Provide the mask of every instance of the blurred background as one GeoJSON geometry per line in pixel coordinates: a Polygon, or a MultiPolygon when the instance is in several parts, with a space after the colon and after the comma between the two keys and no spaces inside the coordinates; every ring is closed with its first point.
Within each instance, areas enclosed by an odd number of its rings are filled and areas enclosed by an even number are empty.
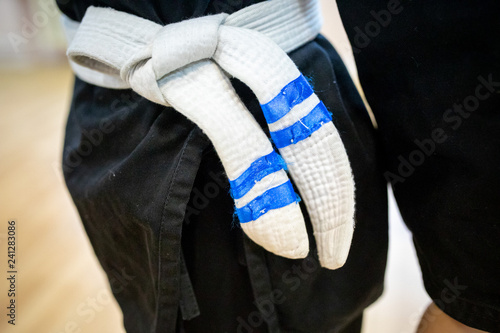
{"type": "MultiPolygon", "coordinates": [[[[64,184],[60,164],[66,116],[70,101],[73,77],[65,57],[66,44],[59,23],[60,14],[52,0],[0,0],[0,247],[0,332],[38,332],[42,333],[95,332],[117,333],[123,331],[121,312],[111,295],[109,286],[93,252],[64,184]],[[16,326],[8,325],[6,316],[8,303],[7,258],[7,230],[9,220],[16,220],[16,235],[16,326]]],[[[406,230],[391,196],[390,207],[390,247],[384,296],[366,311],[363,333],[413,333],[430,299],[424,291],[410,233],[406,230]]],[[[351,50],[334,1],[323,0],[325,22],[324,33],[340,53],[360,89],[351,50]]]]}

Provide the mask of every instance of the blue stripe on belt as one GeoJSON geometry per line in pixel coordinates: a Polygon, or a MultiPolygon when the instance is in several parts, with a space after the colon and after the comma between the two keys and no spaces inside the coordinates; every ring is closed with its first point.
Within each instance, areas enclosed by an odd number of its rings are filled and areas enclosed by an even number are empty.
{"type": "Polygon", "coordinates": [[[230,180],[231,194],[233,198],[238,199],[244,196],[255,184],[257,182],[261,180],[266,176],[282,169],[286,170],[286,164],[282,157],[274,151],[273,152],[254,161],[248,169],[243,172],[244,173],[234,180],[230,180]]]}
{"type": "Polygon", "coordinates": [[[273,141],[277,148],[282,148],[301,141],[307,138],[324,124],[329,122],[333,119],[330,114],[322,102],[319,102],[310,113],[295,123],[284,129],[270,133],[273,141]]]}
{"type": "Polygon", "coordinates": [[[303,75],[300,75],[297,79],[293,80],[284,87],[277,96],[273,98],[270,102],[261,105],[265,117],[268,123],[273,123],[275,122],[287,114],[295,105],[299,104],[313,94],[313,91],[309,84],[303,75]]]}
{"type": "Polygon", "coordinates": [[[244,206],[236,209],[236,213],[238,216],[240,223],[244,223],[257,220],[261,216],[271,210],[287,206],[292,203],[300,201],[300,198],[295,193],[290,180],[276,187],[270,189],[266,191],[261,195],[257,197],[244,206]]]}

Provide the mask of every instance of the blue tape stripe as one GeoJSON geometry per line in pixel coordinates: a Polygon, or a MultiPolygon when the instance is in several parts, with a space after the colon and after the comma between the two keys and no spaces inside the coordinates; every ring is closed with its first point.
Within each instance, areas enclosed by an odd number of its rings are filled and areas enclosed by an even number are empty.
{"type": "Polygon", "coordinates": [[[300,198],[295,193],[290,180],[278,186],[268,190],[261,195],[257,197],[246,205],[236,210],[240,223],[245,223],[256,220],[270,210],[276,209],[287,206],[292,203],[300,201],[300,198]]]}
{"type": "Polygon", "coordinates": [[[320,101],[313,109],[313,110],[299,121],[284,129],[270,133],[273,141],[277,148],[282,148],[301,141],[307,138],[324,124],[329,122],[333,119],[330,114],[322,102],[320,101]]]}
{"type": "Polygon", "coordinates": [[[283,88],[278,95],[269,102],[260,106],[268,123],[274,123],[285,115],[296,105],[300,103],[313,94],[313,91],[309,84],[303,75],[292,81],[283,88]]]}
{"type": "Polygon", "coordinates": [[[244,196],[255,184],[257,182],[261,180],[268,175],[282,169],[286,170],[286,164],[282,157],[274,151],[273,152],[254,161],[248,169],[243,172],[244,173],[234,180],[230,180],[231,194],[233,198],[238,199],[244,196]]]}

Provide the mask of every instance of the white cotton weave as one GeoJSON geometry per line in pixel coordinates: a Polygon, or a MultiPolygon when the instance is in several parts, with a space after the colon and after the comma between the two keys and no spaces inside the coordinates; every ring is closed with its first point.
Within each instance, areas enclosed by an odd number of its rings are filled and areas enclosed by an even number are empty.
{"type": "MultiPolygon", "coordinates": [[[[212,62],[204,60],[177,71],[161,80],[158,85],[166,100],[177,110],[183,110],[183,114],[194,122],[198,124],[211,140],[222,162],[229,179],[235,179],[239,176],[258,158],[269,154],[273,149],[270,142],[260,128],[256,121],[240,100],[234,91],[228,79],[216,65],[212,62]]],[[[300,207],[296,202],[292,204],[269,212],[253,222],[240,224],[249,237],[269,251],[291,258],[301,258],[306,256],[308,252],[308,244],[307,233],[300,207]]],[[[286,173],[282,170],[274,173],[261,180],[242,198],[238,200],[236,206],[242,206],[268,189],[279,185],[289,180],[286,173]],[[275,177],[277,181],[270,181],[269,177],[275,177]]]]}
{"type": "MultiPolygon", "coordinates": [[[[302,75],[286,53],[315,38],[321,26],[318,0],[271,0],[247,7],[231,15],[221,14],[188,20],[163,27],[150,21],[111,9],[89,7],[79,27],[67,20],[66,29],[77,29],[69,48],[68,55],[74,70],[85,81],[110,88],[120,89],[129,87],[151,101],[174,108],[198,125],[212,141],[230,180],[236,180],[258,159],[273,152],[271,143],[234,91],[226,75],[234,76],[251,88],[262,105],[276,97],[286,85],[302,75]]],[[[339,135],[331,120],[303,140],[279,149],[305,203],[313,225],[321,266],[333,269],[342,266],[346,260],[352,238],[354,209],[354,185],[347,155],[339,135]]],[[[294,202],[283,207],[270,210],[251,221],[241,224],[244,231],[251,239],[269,251],[290,258],[303,258],[308,254],[309,246],[305,223],[299,205],[294,202]]],[[[289,181],[285,171],[277,170],[256,182],[251,189],[235,201],[236,209],[242,208],[274,188],[289,181]]],[[[291,126],[310,112],[320,101],[314,93],[294,107],[284,117],[268,125],[272,132],[291,126]]]]}

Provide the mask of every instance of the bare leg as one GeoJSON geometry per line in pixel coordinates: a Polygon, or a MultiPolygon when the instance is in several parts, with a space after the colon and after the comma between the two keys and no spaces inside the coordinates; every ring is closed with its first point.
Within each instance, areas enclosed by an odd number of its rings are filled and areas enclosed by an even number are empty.
{"type": "Polygon", "coordinates": [[[446,314],[433,303],[431,303],[425,312],[422,317],[419,325],[417,329],[416,333],[480,333],[485,331],[480,330],[472,328],[461,323],[452,318],[446,314]]]}

